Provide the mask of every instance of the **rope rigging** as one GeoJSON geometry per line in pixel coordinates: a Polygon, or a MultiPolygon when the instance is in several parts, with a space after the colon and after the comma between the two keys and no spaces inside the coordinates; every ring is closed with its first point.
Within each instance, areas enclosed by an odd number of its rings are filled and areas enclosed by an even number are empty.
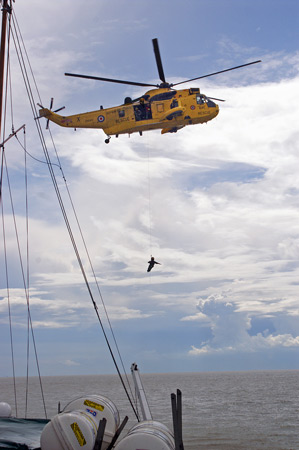
{"type": "MultiPolygon", "coordinates": [[[[27,151],[25,136],[23,145],[17,137],[17,132],[14,132],[13,119],[13,112],[12,115],[12,133],[10,137],[15,136],[18,143],[24,151],[25,159],[25,180],[26,214],[27,254],[26,253],[27,269],[26,277],[24,271],[18,239],[17,226],[15,222],[15,227],[19,251],[19,255],[28,311],[28,329],[30,327],[40,380],[41,380],[34,335],[30,310],[29,293],[29,246],[28,242],[29,238],[27,183],[28,185],[27,172],[27,155],[40,163],[47,164],[50,175],[58,201],[67,230],[89,295],[111,356],[119,377],[138,422],[139,420],[139,415],[132,401],[131,397],[133,396],[129,381],[126,375],[126,379],[131,395],[129,393],[120,371],[106,332],[101,318],[98,309],[75,239],[62,198],[57,180],[55,174],[53,165],[59,167],[64,181],[69,199],[88,259],[95,282],[104,310],[123,370],[125,374],[124,365],[103,298],[92,264],[71,196],[60,162],[55,144],[50,130],[49,130],[52,143],[55,151],[58,164],[52,163],[50,157],[43,132],[40,122],[37,118],[38,115],[30,80],[29,71],[33,80],[39,101],[41,102],[40,96],[22,37],[14,12],[13,10],[9,36],[11,36],[14,43],[17,57],[24,82],[39,138],[44,155],[45,161],[36,158],[27,151]]],[[[2,150],[2,158],[6,166],[6,175],[8,182],[12,207],[13,209],[13,201],[10,187],[8,171],[4,151],[4,142],[6,142],[3,137],[1,148],[2,150]]],[[[28,331],[27,350],[27,377],[29,374],[29,368],[28,364],[29,356],[29,331],[28,331]]],[[[2,195],[2,178],[3,168],[1,168],[1,174],[0,195],[2,195]]],[[[42,394],[45,412],[45,416],[47,417],[42,387],[41,385],[42,394]]],[[[27,411],[27,392],[26,394],[26,413],[27,411]]],[[[12,110],[12,100],[11,101],[11,112],[12,110]]],[[[9,69],[5,73],[10,73],[9,69]]],[[[12,91],[10,98],[12,99],[12,91]]]]}
{"type": "MultiPolygon", "coordinates": [[[[14,227],[16,238],[19,260],[22,278],[26,300],[27,307],[28,321],[28,332],[31,331],[32,340],[33,344],[36,363],[43,402],[45,417],[47,418],[43,389],[42,384],[36,344],[31,315],[30,308],[30,304],[29,289],[26,280],[25,272],[22,255],[17,224],[13,198],[12,193],[10,179],[5,154],[3,149],[4,158],[3,158],[6,174],[8,190],[9,194],[12,213],[14,227]]],[[[29,356],[27,351],[27,368],[28,366],[28,358],[29,356]]],[[[26,400],[27,398],[27,391],[26,393],[26,400]]]]}
{"type": "MultiPolygon", "coordinates": [[[[1,163],[1,193],[0,197],[2,213],[3,233],[3,240],[5,240],[4,214],[2,193],[3,173],[5,167],[7,182],[9,193],[12,213],[17,244],[19,259],[26,298],[28,316],[27,335],[27,366],[26,389],[25,412],[25,418],[27,415],[28,392],[29,340],[30,330],[31,332],[35,357],[39,380],[45,416],[47,418],[45,402],[39,365],[35,340],[30,311],[29,300],[29,273],[28,228],[28,212],[27,189],[27,180],[25,180],[26,188],[26,213],[27,257],[27,284],[26,282],[19,240],[19,236],[17,227],[12,195],[5,152],[4,143],[8,141],[12,135],[16,135],[17,132],[23,128],[25,133],[24,126],[20,127],[15,133],[14,128],[12,92],[10,62],[10,54],[9,52],[12,27],[11,26],[12,8],[5,2],[4,7],[9,14],[9,24],[7,37],[8,43],[8,49],[6,61],[6,74],[4,98],[4,111],[3,142],[1,145],[2,154],[1,163]],[[10,105],[12,129],[12,133],[9,138],[5,140],[6,117],[8,97],[8,87],[10,90],[10,105]]],[[[8,277],[7,252],[5,244],[5,263],[7,290],[8,297],[9,319],[12,361],[14,386],[14,391],[16,414],[17,414],[16,382],[15,375],[13,341],[11,313],[8,277]]],[[[6,22],[2,24],[1,49],[2,63],[3,74],[4,72],[4,56],[3,52],[4,46],[2,44],[6,37],[3,31],[6,27],[6,22]]],[[[2,90],[1,92],[1,106],[3,101],[2,90]]],[[[2,122],[2,114],[1,116],[1,124],[2,122]]],[[[25,141],[25,134],[24,135],[24,143],[25,141]]]]}
{"type": "MultiPolygon", "coordinates": [[[[5,271],[5,276],[7,296],[8,310],[10,342],[11,351],[12,369],[13,378],[14,396],[15,407],[16,413],[16,417],[18,417],[18,411],[16,389],[16,377],[15,372],[14,353],[13,336],[12,319],[10,299],[9,280],[8,274],[7,251],[6,239],[5,226],[5,219],[3,205],[3,200],[0,195],[1,211],[2,222],[3,242],[4,259],[5,271]]],[[[2,193],[2,187],[4,160],[3,162],[4,154],[4,150],[2,147],[1,162],[1,182],[0,180],[1,191],[2,193]]]]}

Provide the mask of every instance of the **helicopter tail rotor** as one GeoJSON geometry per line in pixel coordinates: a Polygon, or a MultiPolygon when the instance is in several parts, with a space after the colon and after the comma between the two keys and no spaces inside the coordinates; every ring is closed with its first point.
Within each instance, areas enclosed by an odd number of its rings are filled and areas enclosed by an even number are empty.
{"type": "MultiPolygon", "coordinates": [[[[49,110],[52,111],[54,100],[54,98],[51,98],[50,103],[50,105],[49,110]]],[[[54,112],[56,113],[66,108],[65,107],[64,105],[63,107],[61,107],[53,111],[54,112]]],[[[49,119],[47,119],[46,128],[48,131],[49,127],[49,119]]]]}

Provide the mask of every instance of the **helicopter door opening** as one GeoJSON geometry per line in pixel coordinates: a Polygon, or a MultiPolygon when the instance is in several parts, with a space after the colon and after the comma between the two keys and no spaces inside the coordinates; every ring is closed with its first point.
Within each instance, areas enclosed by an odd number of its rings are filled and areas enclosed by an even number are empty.
{"type": "Polygon", "coordinates": [[[152,119],[152,115],[151,106],[149,103],[141,103],[137,105],[134,105],[134,112],[136,121],[139,121],[152,119]]]}

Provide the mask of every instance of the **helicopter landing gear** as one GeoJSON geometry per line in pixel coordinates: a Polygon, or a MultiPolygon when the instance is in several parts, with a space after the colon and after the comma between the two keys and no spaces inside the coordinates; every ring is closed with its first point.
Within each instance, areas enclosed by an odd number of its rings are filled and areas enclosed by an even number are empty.
{"type": "Polygon", "coordinates": [[[105,143],[108,144],[109,144],[111,137],[112,136],[108,136],[106,140],[105,138],[105,143]]]}

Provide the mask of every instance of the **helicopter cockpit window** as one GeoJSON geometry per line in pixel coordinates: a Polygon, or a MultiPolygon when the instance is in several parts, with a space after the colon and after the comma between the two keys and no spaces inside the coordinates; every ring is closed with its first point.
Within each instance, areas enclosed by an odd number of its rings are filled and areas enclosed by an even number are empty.
{"type": "Polygon", "coordinates": [[[119,119],[120,118],[126,117],[125,116],[125,110],[118,110],[119,119]]]}
{"type": "Polygon", "coordinates": [[[197,94],[196,97],[197,104],[201,104],[200,105],[205,103],[205,100],[203,96],[199,94],[197,94]]]}

